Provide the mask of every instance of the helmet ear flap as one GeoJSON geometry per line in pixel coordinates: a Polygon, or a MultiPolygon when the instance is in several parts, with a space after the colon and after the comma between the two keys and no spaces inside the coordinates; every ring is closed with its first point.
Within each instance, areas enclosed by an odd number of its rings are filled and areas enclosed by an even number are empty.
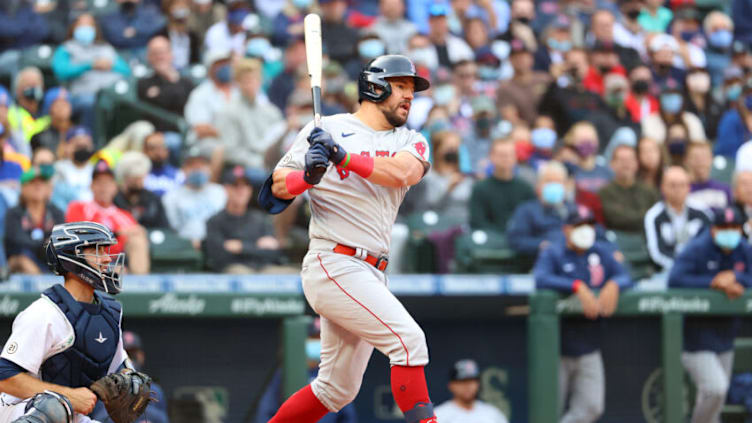
{"type": "Polygon", "coordinates": [[[45,249],[48,268],[53,271],[57,275],[63,275],[64,271],[60,262],[58,258],[54,247],[52,242],[48,241],[45,249]]]}

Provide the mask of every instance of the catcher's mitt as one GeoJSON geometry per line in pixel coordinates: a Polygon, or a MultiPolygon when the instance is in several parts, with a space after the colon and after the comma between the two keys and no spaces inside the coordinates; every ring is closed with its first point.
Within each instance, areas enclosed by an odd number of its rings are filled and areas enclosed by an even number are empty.
{"type": "Polygon", "coordinates": [[[149,403],[153,400],[150,389],[151,379],[147,374],[125,369],[119,373],[110,374],[94,382],[90,388],[103,403],[111,419],[116,423],[132,423],[143,414],[149,403]]]}

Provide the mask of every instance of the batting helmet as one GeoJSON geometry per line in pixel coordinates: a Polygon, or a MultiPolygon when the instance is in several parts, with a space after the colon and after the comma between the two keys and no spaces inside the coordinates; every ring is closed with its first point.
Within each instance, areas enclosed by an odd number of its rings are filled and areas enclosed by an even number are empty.
{"type": "Polygon", "coordinates": [[[418,76],[414,64],[406,56],[400,55],[385,55],[376,58],[369,62],[360,74],[358,84],[360,100],[366,100],[378,103],[387,99],[391,94],[391,84],[385,79],[391,77],[399,77],[406,76],[413,77],[415,86],[414,91],[416,92],[423,91],[429,88],[430,84],[425,78],[418,76]],[[378,88],[382,90],[380,93],[375,90],[378,88]]]}
{"type": "Polygon", "coordinates": [[[63,276],[70,272],[91,285],[96,289],[111,294],[118,294],[121,289],[121,277],[124,266],[125,253],[109,254],[111,261],[105,265],[107,269],[103,269],[97,265],[104,254],[100,254],[99,247],[110,247],[116,245],[118,241],[110,230],[103,225],[93,222],[72,222],[54,226],[49,240],[46,246],[47,265],[56,274],[63,276]],[[97,251],[93,254],[84,253],[84,249],[89,247],[95,247],[97,251]]]}

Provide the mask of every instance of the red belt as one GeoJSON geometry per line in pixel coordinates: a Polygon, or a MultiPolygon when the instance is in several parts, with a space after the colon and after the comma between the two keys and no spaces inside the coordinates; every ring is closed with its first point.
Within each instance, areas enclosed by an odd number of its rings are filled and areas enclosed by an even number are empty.
{"type": "MultiPolygon", "coordinates": [[[[374,267],[383,272],[387,267],[389,262],[388,257],[384,256],[380,257],[376,257],[371,255],[367,255],[363,260],[374,267]]],[[[357,256],[357,251],[355,248],[347,246],[341,244],[337,244],[333,249],[333,252],[349,256],[357,256]]]]}

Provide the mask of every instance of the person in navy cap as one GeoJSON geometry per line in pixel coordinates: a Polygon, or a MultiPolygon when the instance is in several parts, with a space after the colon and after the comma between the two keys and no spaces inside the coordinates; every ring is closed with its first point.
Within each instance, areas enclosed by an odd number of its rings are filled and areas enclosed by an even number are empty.
{"type": "Polygon", "coordinates": [[[507,419],[501,411],[495,407],[478,399],[481,374],[477,362],[471,359],[463,359],[454,363],[450,371],[450,381],[447,387],[452,394],[452,398],[437,407],[435,413],[441,423],[463,423],[467,422],[480,423],[508,423],[507,419]]]}
{"type": "Polygon", "coordinates": [[[602,317],[610,317],[617,308],[620,291],[630,286],[632,282],[626,269],[618,259],[620,255],[608,241],[596,241],[595,218],[589,209],[579,206],[570,214],[563,227],[565,240],[551,245],[540,254],[533,270],[537,289],[551,289],[568,294],[573,292],[583,307],[584,316],[563,320],[561,326],[561,359],[559,367],[559,386],[560,404],[564,405],[566,399],[571,398],[560,420],[561,423],[583,423],[596,421],[603,414],[605,403],[605,373],[600,348],[602,334],[605,326],[602,317]],[[601,290],[597,297],[593,290],[601,290]]]}
{"type": "MultiPolygon", "coordinates": [[[[743,215],[737,207],[732,206],[715,210],[712,226],[690,242],[676,259],[669,276],[669,286],[684,288],[709,288],[723,292],[731,300],[738,298],[752,283],[752,248],[742,237],[743,215]]],[[[691,422],[718,423],[729,385],[733,361],[733,343],[740,322],[738,317],[710,317],[699,316],[684,318],[684,346],[681,361],[698,389],[691,422]]]]}

